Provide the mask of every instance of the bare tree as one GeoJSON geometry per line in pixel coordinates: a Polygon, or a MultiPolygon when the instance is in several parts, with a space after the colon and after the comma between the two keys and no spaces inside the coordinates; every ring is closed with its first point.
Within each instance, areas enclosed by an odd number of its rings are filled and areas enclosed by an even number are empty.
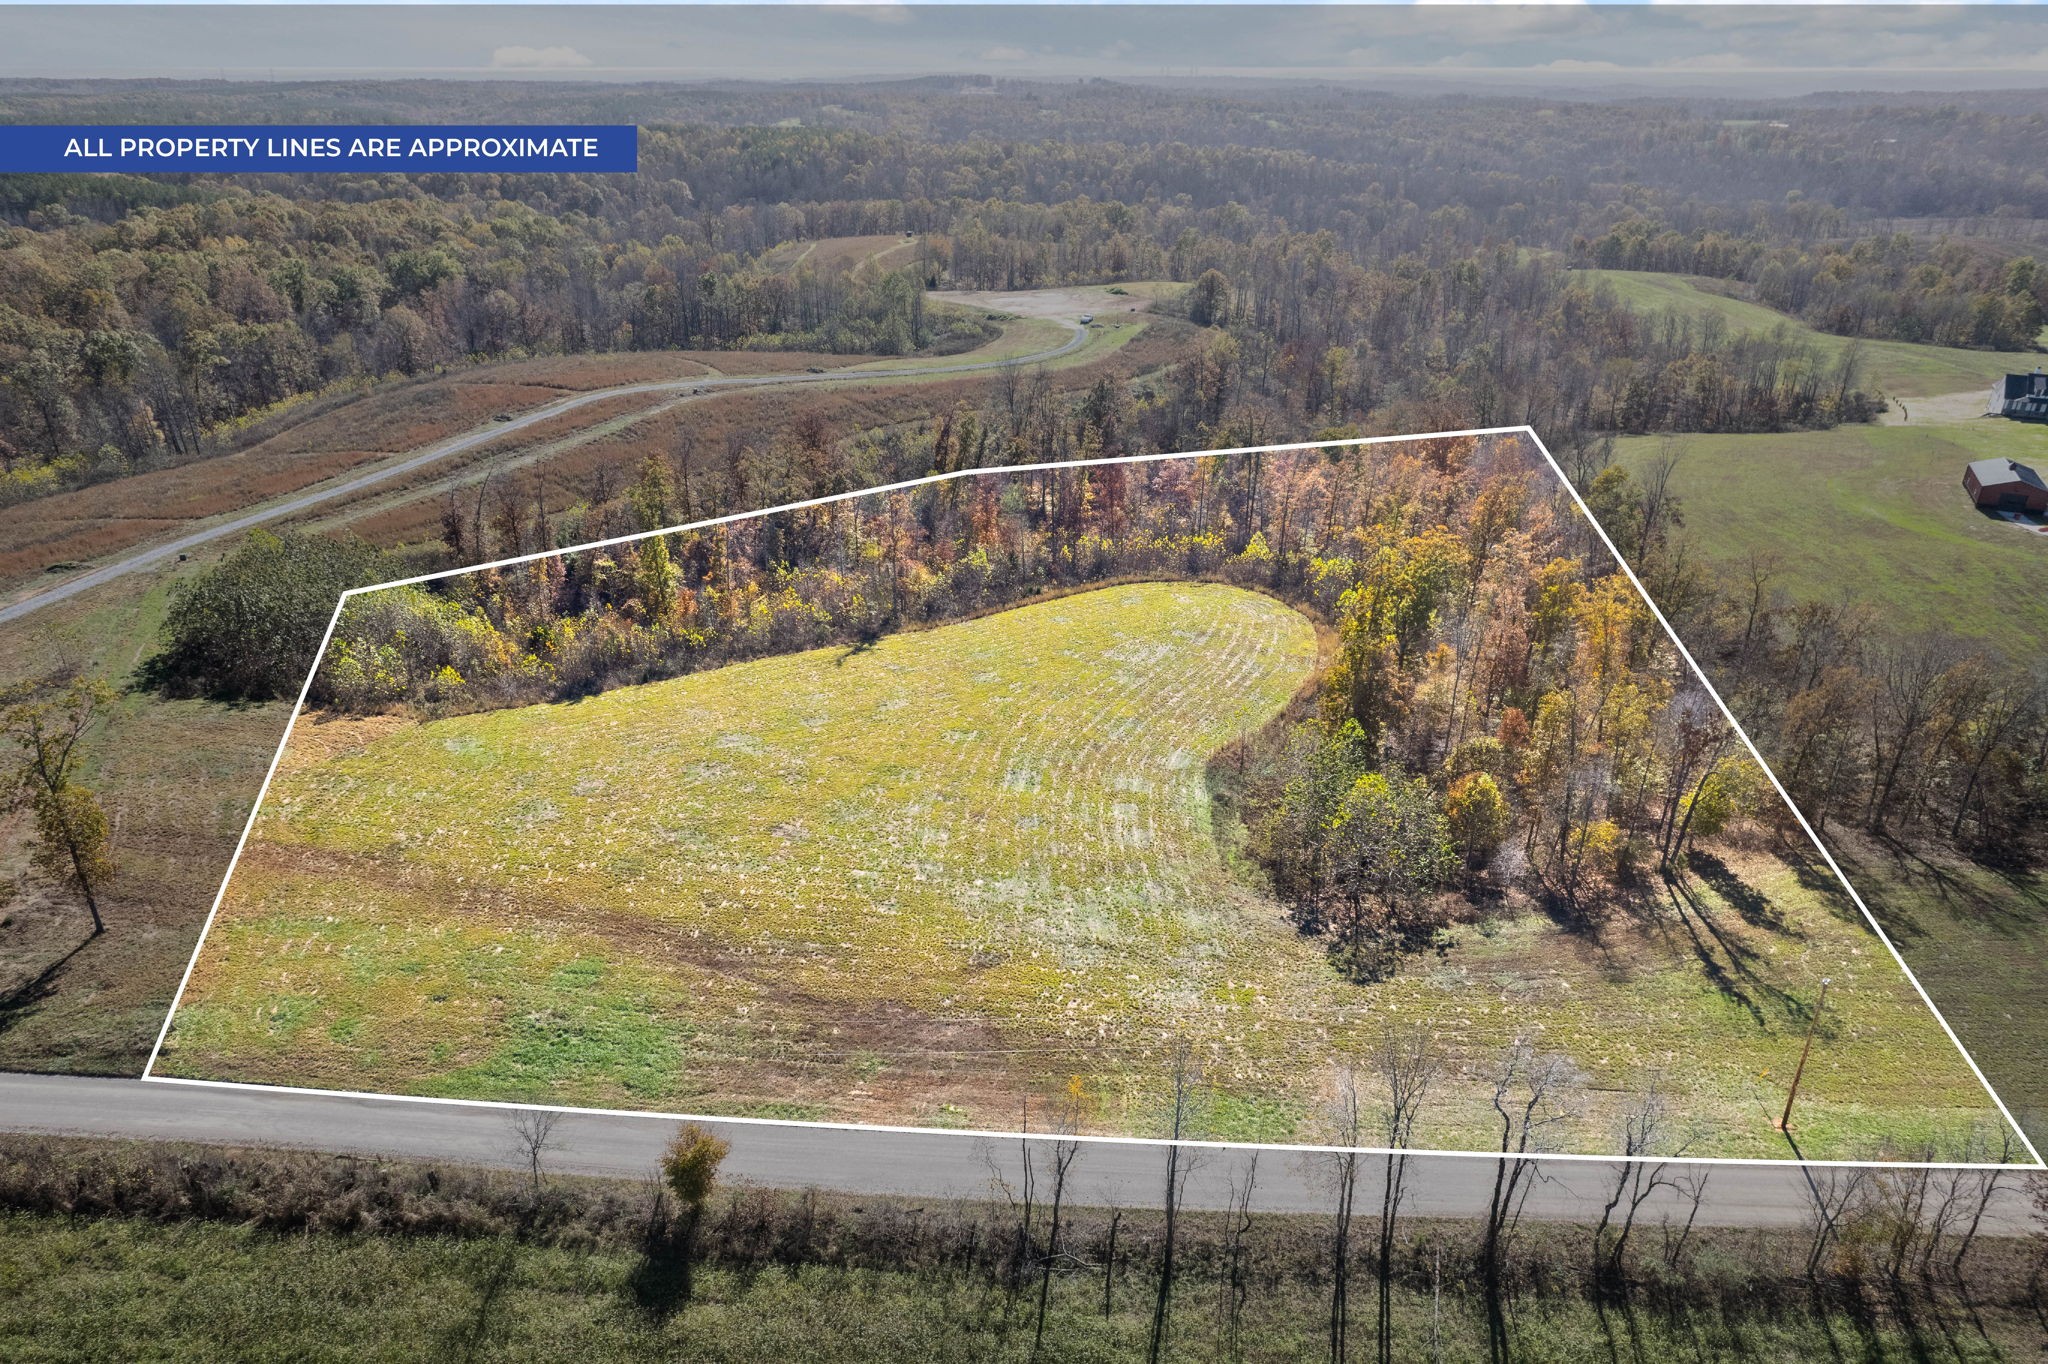
{"type": "Polygon", "coordinates": [[[1681,1265],[1710,1181],[1711,1168],[1696,1166],[1679,1173],[1672,1181],[1672,1186],[1688,1203],[1688,1214],[1673,1236],[1668,1217],[1664,1225],[1664,1259],[1669,1268],[1677,1270],[1681,1265]]]}
{"type": "Polygon", "coordinates": [[[1659,1155],[1682,1155],[1690,1141],[1683,1139],[1672,1142],[1669,1131],[1674,1116],[1660,1082],[1655,1077],[1622,1118],[1622,1162],[1592,1238],[1595,1286],[1618,1287],[1625,1282],[1625,1253],[1639,1211],[1658,1190],[1676,1188],[1667,1175],[1668,1163],[1647,1159],[1659,1155]],[[1615,1224],[1617,1211],[1621,1215],[1618,1228],[1615,1224]]]}
{"type": "Polygon", "coordinates": [[[1111,1317],[1113,1310],[1115,1277],[1117,1261],[1117,1240],[1124,1209],[1116,1205],[1111,1210],[1103,1268],[1103,1287],[1102,1314],[1105,1320],[1111,1317]]]}
{"type": "MultiPolygon", "coordinates": [[[[1998,1169],[1957,1172],[1956,1178],[1967,1185],[1965,1205],[1969,1210],[1968,1219],[1961,1228],[1956,1251],[1950,1263],[1951,1273],[1962,1282],[1964,1264],[1976,1240],[1984,1219],[2008,1172],[2004,1167],[1998,1169]]],[[[1997,1162],[2000,1168],[2011,1164],[2017,1152],[2017,1141],[2012,1128],[2002,1127],[1997,1162]]]]}
{"type": "Polygon", "coordinates": [[[1166,1346],[1176,1265],[1176,1242],[1179,1204],[1193,1163],[1180,1144],[1189,1120],[1194,1088],[1199,1081],[1199,1069],[1188,1043],[1184,1039],[1175,1046],[1170,1064],[1171,1100],[1168,1125],[1169,1133],[1163,1200],[1162,1246],[1147,1356],[1148,1364],[1159,1364],[1166,1346]]]}
{"type": "Polygon", "coordinates": [[[543,1160],[554,1144],[554,1134],[563,1114],[557,1111],[537,1109],[519,1109],[512,1114],[510,1121],[516,1152],[529,1174],[531,1206],[537,1210],[544,1188],[543,1160]]]}
{"type": "Polygon", "coordinates": [[[1332,1273],[1328,1320],[1328,1356],[1331,1364],[1344,1364],[1348,1356],[1348,1316],[1351,1249],[1351,1227],[1355,1210],[1357,1180],[1361,1157],[1358,1149],[1363,1133],[1363,1113],[1356,1072],[1348,1067],[1339,1072],[1329,1111],[1336,1151],[1330,1158],[1335,1185],[1336,1206],[1332,1228],[1332,1273]]]}
{"type": "Polygon", "coordinates": [[[1870,1174],[1868,1167],[1808,1167],[1803,1170],[1805,1177],[1804,1189],[1810,1217],[1811,1237],[1804,1272],[1809,1279],[1816,1279],[1829,1249],[1838,1237],[1844,1220],[1852,1218],[1865,1202],[1870,1174]]]}
{"type": "Polygon", "coordinates": [[[1392,1364],[1392,1281],[1396,1228],[1405,1191],[1405,1176],[1415,1123],[1431,1086],[1441,1075],[1444,1061],[1430,1034],[1419,1026],[1400,1033],[1389,1027],[1375,1049],[1373,1059],[1383,1086],[1379,1131],[1387,1148],[1377,1244],[1376,1357],[1380,1364],[1392,1364]]]}
{"type": "Polygon", "coordinates": [[[1066,1099],[1055,1115],[1055,1137],[1050,1146],[1052,1184],[1048,1227],[1044,1249],[1039,1256],[1039,1287],[1032,1354],[1035,1359],[1042,1348],[1052,1278],[1056,1265],[1063,1253],[1060,1244],[1064,1198],[1070,1170],[1080,1151],[1080,1144],[1074,1137],[1080,1125],[1082,1094],[1078,1077],[1069,1086],[1066,1099]]]}
{"type": "Polygon", "coordinates": [[[1242,1314],[1248,1296],[1249,1278],[1249,1235],[1254,1225],[1251,1211],[1259,1163],[1258,1153],[1254,1151],[1245,1163],[1241,1179],[1233,1176],[1230,1182],[1230,1210],[1226,1233],[1226,1283],[1224,1332],[1227,1352],[1232,1360],[1242,1359],[1242,1314]]]}
{"type": "Polygon", "coordinates": [[[1020,1112],[1018,1145],[1019,1163],[1015,1183],[1006,1174],[1000,1158],[1000,1148],[989,1142],[979,1143],[980,1154],[988,1172],[992,1200],[998,1197],[1013,1209],[1016,1221],[1009,1235],[1009,1250],[1003,1276],[1008,1296],[1007,1311],[1020,1291],[1031,1256],[1031,1243],[1035,1225],[1036,1175],[1030,1131],[1030,1106],[1027,1096],[1020,1112]]]}
{"type": "Polygon", "coordinates": [[[1532,1157],[1543,1149],[1547,1131],[1570,1115],[1570,1099],[1583,1081],[1583,1074],[1563,1055],[1538,1053],[1526,1040],[1519,1040],[1506,1052],[1495,1072],[1492,1103],[1500,1124],[1496,1173],[1482,1239],[1481,1268],[1488,1309],[1490,1359],[1496,1364],[1506,1364],[1509,1354],[1504,1296],[1506,1257],[1529,1193],[1540,1176],[1532,1157]]]}

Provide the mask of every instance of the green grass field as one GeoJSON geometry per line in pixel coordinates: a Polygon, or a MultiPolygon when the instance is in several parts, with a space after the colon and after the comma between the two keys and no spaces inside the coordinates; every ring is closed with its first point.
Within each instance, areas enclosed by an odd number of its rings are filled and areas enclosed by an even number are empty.
{"type": "Polygon", "coordinates": [[[1203,775],[1208,754],[1273,715],[1310,674],[1318,644],[1307,620],[1268,597],[1212,584],[1108,587],[879,643],[761,660],[571,703],[436,720],[302,721],[176,1019],[162,1067],[178,1075],[356,1089],[822,1119],[1007,1128],[1080,1077],[1092,1131],[1157,1134],[1173,1047],[1185,1037],[1204,1071],[1200,1130],[1224,1139],[1319,1140],[1318,1111],[1342,1063],[1363,1054],[1390,1020],[1425,1019],[1461,1063],[1422,1125],[1427,1145],[1483,1144],[1491,1122],[1486,1071],[1517,1036],[1568,1054],[1591,1078],[1566,1148],[1613,1150],[1616,1113],[1653,1075],[1680,1094],[1700,1152],[1788,1155],[1770,1127],[1819,976],[1837,983],[1801,1105],[1807,1154],[1848,1155],[1955,1139],[1991,1111],[1981,1090],[1861,919],[1810,870],[1732,852],[1678,895],[1596,937],[1571,936],[1534,912],[1506,917],[1378,987],[1351,986],[1216,849],[1203,775]]]}
{"type": "Polygon", "coordinates": [[[2048,1031],[2048,998],[2040,988],[2040,963],[2048,958],[2048,880],[2037,870],[1994,870],[1941,854],[1927,859],[1896,848],[1838,839],[1838,856],[1917,975],[2037,1146],[2048,1143],[2048,1059],[2038,1042],[2048,1031]]]}
{"type": "Polygon", "coordinates": [[[1775,309],[1715,291],[1719,281],[1699,281],[1669,273],[1586,269],[1576,273],[1590,284],[1606,284],[1626,305],[1646,313],[1675,312],[1694,317],[1718,316],[1735,332],[1770,332],[1780,328],[1832,359],[1853,344],[1859,348],[1863,386],[1880,390],[1887,396],[1908,398],[1988,388],[1995,378],[2009,371],[2030,369],[2043,362],[2040,353],[2003,353],[1871,340],[1858,341],[1817,331],[1775,309]]]}
{"type": "MultiPolygon", "coordinates": [[[[0,1069],[135,1075],[141,1071],[290,709],[282,704],[227,706],[133,693],[124,695],[94,730],[84,751],[81,777],[98,795],[117,832],[115,877],[105,897],[108,932],[93,940],[84,905],[28,870],[33,824],[26,809],[0,810],[0,1069]]],[[[0,625],[0,687],[82,672],[124,679],[154,649],[173,578],[190,566],[166,567],[92,589],[39,614],[0,625]]]]}
{"type": "MultiPolygon", "coordinates": [[[[509,1360],[637,1361],[655,1358],[736,1364],[910,1359],[1016,1361],[1043,1359],[1108,1364],[1146,1356],[1154,1278],[1149,1263],[1126,1262],[1106,1308],[1095,1266],[1053,1276],[1044,1342],[1035,1349],[1033,1285],[1010,1294],[981,1274],[819,1266],[700,1267],[688,1306],[662,1315],[642,1308],[634,1290],[637,1256],[617,1249],[571,1250],[500,1237],[463,1241],[438,1237],[279,1235],[236,1226],[0,1214],[0,1353],[17,1364],[126,1360],[315,1364],[322,1361],[509,1360]]],[[[1970,1311],[1915,1292],[1910,1311],[1878,1312],[1861,1300],[1777,1309],[1738,1298],[1675,1311],[1633,1302],[1601,1310],[1575,1293],[1530,1290],[1516,1300],[1508,1327],[1515,1360],[1541,1364],[1609,1358],[1611,1348],[1640,1359],[1990,1361],[2031,1357],[2039,1325],[2017,1307],[2001,1304],[1970,1311]]],[[[1289,1276],[1270,1284],[1255,1260],[1238,1351],[1230,1349],[1214,1232],[1177,1287],[1164,1360],[1189,1362],[1236,1358],[1259,1364],[1317,1358],[1327,1349],[1327,1288],[1289,1276]]],[[[1443,1294],[1403,1281],[1391,1304],[1397,1356],[1462,1364],[1488,1358],[1484,1300],[1449,1264],[1443,1294]]],[[[1372,1335],[1370,1281],[1362,1272],[1351,1309],[1354,1358],[1372,1335]]],[[[1709,1248],[1739,1283],[1746,1245],[1709,1248]]],[[[1559,1264],[1580,1248],[1558,1245],[1559,1264]]]]}
{"type": "Polygon", "coordinates": [[[2001,455],[2048,468],[2048,428],[1989,419],[1931,426],[1846,426],[1820,432],[1630,438],[1617,442],[1617,461],[1639,470],[1672,446],[1681,457],[1670,485],[1680,496],[1688,530],[1711,560],[1736,565],[1752,552],[1776,557],[1780,583],[1794,599],[1855,600],[1878,606],[1893,626],[1909,630],[1947,629],[1992,644],[2017,659],[2033,655],[2048,628],[2048,536],[1977,512],[1960,485],[1963,468],[1973,460],[2001,455]]]}

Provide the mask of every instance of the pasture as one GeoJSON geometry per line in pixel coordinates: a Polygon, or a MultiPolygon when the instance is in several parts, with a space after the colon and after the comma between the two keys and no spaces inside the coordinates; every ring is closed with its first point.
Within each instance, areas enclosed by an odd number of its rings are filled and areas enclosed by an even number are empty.
{"type": "Polygon", "coordinates": [[[1924,985],[2037,1146],[2048,1137],[2048,1060],[2038,1042],[2048,1031],[2048,1002],[2039,985],[2040,963],[2048,952],[2048,880],[2037,869],[1987,868],[1940,851],[1921,856],[1898,846],[1836,835],[1837,854],[1924,985]]]}
{"type": "Polygon", "coordinates": [[[1987,389],[1995,378],[2007,372],[2031,369],[2043,361],[2039,352],[2007,353],[1874,340],[1855,340],[1822,332],[1769,307],[1720,291],[1741,286],[1657,272],[1588,269],[1576,273],[1589,284],[1610,286],[1623,303],[1643,313],[1674,312],[1694,318],[1718,317],[1733,332],[1769,333],[1782,328],[1793,339],[1811,346],[1831,362],[1851,346],[1858,348],[1860,384],[1892,398],[1911,398],[1987,389]]]}
{"type": "Polygon", "coordinates": [[[1976,511],[1960,484],[1967,463],[2001,455],[2048,468],[2048,429],[1997,419],[1927,426],[1845,426],[1826,431],[1632,438],[1616,442],[1616,461],[1638,472],[1671,448],[1680,457],[1670,485],[1681,498],[1688,532],[1716,564],[1738,565],[1753,553],[1776,561],[1775,581],[1793,600],[1860,601],[1880,608],[1891,623],[1908,631],[1949,629],[2023,659],[2037,650],[2048,624],[2048,536],[1976,511]]]}
{"type": "Polygon", "coordinates": [[[1874,936],[1814,869],[1730,848],[1597,931],[1569,932],[1529,905],[1508,906],[1459,931],[1457,942],[1378,986],[1349,985],[1235,862],[1211,828],[1205,760],[1277,713],[1314,671],[1320,645],[1308,620],[1268,597],[1214,584],[1109,586],[878,642],[746,662],[585,700],[442,719],[301,720],[177,1015],[159,1071],[184,1076],[389,1092],[812,1119],[1011,1129],[1078,1094],[1078,1123],[1094,1133],[1160,1134],[1177,1056],[1197,1071],[1190,1136],[1327,1141],[1326,1098],[1392,1022],[1422,1022],[1456,1062],[1421,1119],[1423,1145],[1486,1146],[1492,1126],[1490,1068],[1517,1037],[1569,1055],[1588,1080],[1554,1143],[1565,1150],[1612,1151],[1620,1112],[1653,1080],[1676,1097],[1695,1154],[1788,1156],[1770,1127],[1819,976],[1836,981],[1801,1101],[1801,1148],[1812,1157],[1953,1146],[1992,1117],[1988,1100],[1874,936]]]}

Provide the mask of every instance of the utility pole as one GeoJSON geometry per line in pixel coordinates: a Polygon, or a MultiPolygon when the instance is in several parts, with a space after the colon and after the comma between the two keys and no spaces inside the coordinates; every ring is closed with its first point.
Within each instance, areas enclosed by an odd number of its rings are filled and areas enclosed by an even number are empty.
{"type": "Polygon", "coordinates": [[[1822,977],[1820,994],[1811,1017],[1801,1055],[1782,1116],[1777,1126],[1779,1130],[1790,1132],[1790,1118],[1810,1052],[1820,1016],[1825,1006],[1830,978],[1822,977]]]}

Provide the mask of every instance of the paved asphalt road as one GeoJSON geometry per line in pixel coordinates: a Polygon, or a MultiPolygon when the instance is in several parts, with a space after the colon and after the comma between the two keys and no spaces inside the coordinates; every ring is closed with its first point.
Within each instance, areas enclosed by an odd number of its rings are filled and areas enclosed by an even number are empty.
{"type": "Polygon", "coordinates": [[[1073,335],[1056,348],[1012,358],[909,367],[811,373],[683,379],[618,386],[581,393],[501,422],[493,422],[390,463],[302,492],[134,552],[0,607],[0,623],[17,619],[120,576],[169,560],[196,547],[357,493],[593,403],[636,394],[680,393],[691,396],[733,389],[969,373],[1045,362],[1070,354],[1087,342],[1086,328],[1072,323],[1073,335]]]}
{"type": "MultiPolygon", "coordinates": [[[[97,1078],[0,1074],[0,1130],[300,1148],[485,1165],[519,1164],[506,1112],[483,1108],[97,1078]]],[[[732,1143],[729,1176],[766,1185],[920,1197],[981,1196],[1000,1178],[1016,1180],[1022,1144],[960,1135],[713,1123],[732,1143]]],[[[1053,360],[1085,344],[1084,328],[1058,348],[1012,359],[916,368],[676,380],[591,391],[452,438],[393,463],[288,498],[141,550],[0,608],[0,622],[16,619],[104,582],[257,525],[346,497],[589,404],[625,395],[964,373],[1053,360]]],[[[650,1172],[673,1124],[659,1119],[570,1114],[558,1126],[552,1165],[563,1172],[638,1178],[650,1172]]],[[[1808,1221],[1808,1173],[1791,1166],[1719,1166],[1713,1168],[1699,1220],[1716,1225],[1797,1226],[1808,1221]]],[[[1157,1201],[1165,1167],[1159,1146],[1090,1142],[1073,1168],[1077,1202],[1136,1205],[1157,1201]]],[[[1410,1206],[1417,1215],[1468,1216],[1484,1210],[1495,1169],[1485,1158],[1429,1157],[1413,1161],[1410,1206]]],[[[1561,1219],[1596,1217],[1615,1176],[1615,1166],[1594,1162],[1546,1161],[1529,1203],[1529,1215],[1561,1219]]],[[[1327,1157],[1268,1152],[1260,1157],[1257,1206],[1269,1211],[1322,1212],[1330,1201],[1327,1157]]],[[[1191,1207],[1225,1207],[1245,1154],[1197,1148],[1185,1198],[1191,1207]]],[[[1995,1207],[1986,1230],[2020,1232],[2034,1225],[2027,1201],[2014,1192],[1995,1207]]],[[[1660,1205],[1680,1212],[1676,1198],[1660,1205]]]]}
{"type": "MultiPolygon", "coordinates": [[[[114,1079],[0,1073],[0,1130],[94,1135],[165,1141],[300,1148],[476,1165],[520,1165],[507,1111],[492,1108],[114,1079]]],[[[1014,1183],[1020,1168],[1020,1141],[959,1135],[713,1122],[733,1146],[724,1170],[730,1178],[766,1185],[920,1197],[988,1196],[998,1173],[1014,1183]]],[[[550,1167],[560,1172],[639,1178],[651,1172],[674,1123],[660,1119],[570,1113],[557,1126],[550,1167]]],[[[1784,1166],[1714,1165],[1700,1213],[1702,1225],[1801,1227],[1809,1222],[1808,1172],[1790,1163],[1784,1166]]],[[[1073,1199],[1084,1204],[1138,1206],[1158,1201],[1166,1153],[1157,1145],[1090,1142],[1072,1167],[1073,1199]]],[[[1454,1217],[1481,1214],[1489,1197],[1495,1164],[1484,1157],[1416,1157],[1411,1165],[1411,1209],[1416,1215],[1454,1217]]],[[[1543,1161],[1527,1215],[1552,1219],[1596,1219],[1618,1168],[1609,1162],[1543,1161]]],[[[1328,1157],[1268,1151],[1260,1156],[1255,1206],[1269,1212],[1322,1212],[1330,1207],[1328,1157]]],[[[1243,1152],[1190,1147],[1196,1153],[1185,1199],[1189,1207],[1222,1208],[1246,1157],[1243,1152]]],[[[2032,1212],[2015,1178],[1986,1221],[1986,1232],[2016,1234],[2032,1229],[2032,1212]]],[[[1663,1196],[1643,1216],[1685,1215],[1679,1199],[1663,1196]]],[[[1376,1188],[1377,1163],[1368,1159],[1366,1181],[1376,1188]]]]}

